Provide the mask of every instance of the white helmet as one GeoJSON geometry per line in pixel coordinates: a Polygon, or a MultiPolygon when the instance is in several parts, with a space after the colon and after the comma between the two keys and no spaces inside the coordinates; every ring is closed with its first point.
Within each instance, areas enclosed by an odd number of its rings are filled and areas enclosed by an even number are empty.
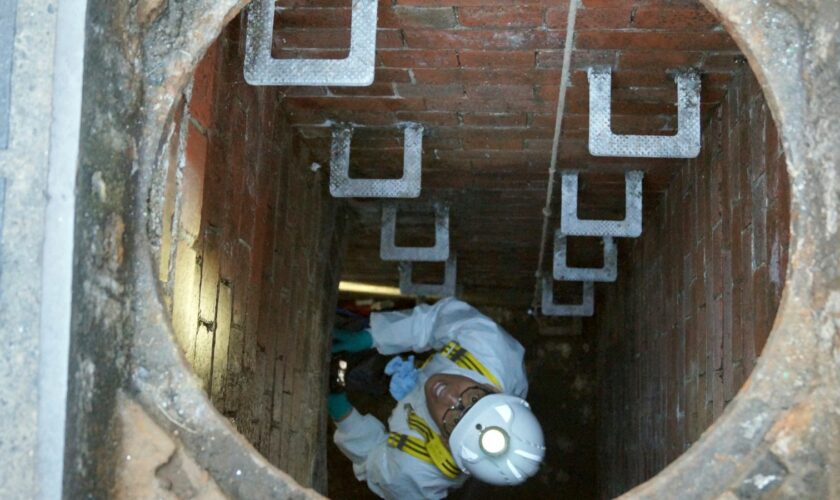
{"type": "Polygon", "coordinates": [[[544,439],[541,427],[526,401],[521,398],[505,394],[491,394],[482,398],[469,409],[453,430],[449,439],[450,448],[454,459],[461,469],[482,481],[497,485],[515,485],[523,482],[537,472],[545,453],[544,439]]]}

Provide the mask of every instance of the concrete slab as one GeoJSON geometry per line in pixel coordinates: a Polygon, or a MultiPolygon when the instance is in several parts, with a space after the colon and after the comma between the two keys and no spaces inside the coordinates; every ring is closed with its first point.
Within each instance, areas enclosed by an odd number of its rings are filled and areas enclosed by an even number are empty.
{"type": "Polygon", "coordinates": [[[15,18],[17,7],[17,0],[0,0],[0,149],[6,149],[8,145],[9,127],[9,113],[11,89],[12,65],[14,50],[15,18]]]}

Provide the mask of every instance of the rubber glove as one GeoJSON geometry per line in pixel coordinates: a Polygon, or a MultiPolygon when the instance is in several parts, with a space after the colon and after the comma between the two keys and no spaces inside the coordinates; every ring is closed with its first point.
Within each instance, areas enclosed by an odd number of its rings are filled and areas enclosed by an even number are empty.
{"type": "Polygon", "coordinates": [[[412,391],[417,383],[419,370],[414,366],[414,355],[410,355],[406,361],[400,356],[394,357],[386,366],[384,371],[387,375],[391,375],[389,390],[392,396],[398,401],[402,399],[412,391]]]}
{"type": "Polygon", "coordinates": [[[331,353],[344,352],[357,352],[369,349],[373,346],[373,338],[368,330],[352,331],[333,329],[333,344],[331,349],[331,353]]]}
{"type": "Polygon", "coordinates": [[[328,397],[328,413],[333,420],[337,422],[342,420],[349,415],[353,408],[347,397],[346,393],[342,392],[340,393],[330,393],[328,397]]]}

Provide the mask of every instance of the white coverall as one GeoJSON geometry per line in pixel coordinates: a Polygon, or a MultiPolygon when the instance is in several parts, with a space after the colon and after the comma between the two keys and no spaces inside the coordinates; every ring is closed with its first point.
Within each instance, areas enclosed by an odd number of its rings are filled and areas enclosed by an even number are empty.
{"type": "MultiPolygon", "coordinates": [[[[528,386],[523,364],[524,348],[516,340],[490,319],[468,304],[453,298],[448,298],[431,305],[420,305],[410,310],[371,314],[371,329],[374,347],[381,353],[388,355],[410,351],[419,352],[442,349],[449,341],[455,340],[477,358],[501,383],[503,392],[524,398],[527,394],[528,386]]],[[[337,424],[334,440],[339,449],[353,462],[353,469],[358,480],[365,480],[372,491],[383,498],[402,500],[428,498],[434,499],[446,497],[449,489],[460,487],[466,479],[465,473],[455,479],[448,479],[433,465],[387,445],[388,432],[380,421],[371,415],[362,415],[353,409],[348,417],[337,424]]],[[[446,373],[466,376],[482,384],[493,385],[488,379],[476,372],[462,368],[441,355],[435,355],[420,371],[416,387],[396,405],[388,421],[390,431],[422,438],[420,434],[409,428],[405,406],[407,402],[436,432],[440,432],[429,413],[425,400],[424,385],[430,376],[437,373],[446,373]]]]}

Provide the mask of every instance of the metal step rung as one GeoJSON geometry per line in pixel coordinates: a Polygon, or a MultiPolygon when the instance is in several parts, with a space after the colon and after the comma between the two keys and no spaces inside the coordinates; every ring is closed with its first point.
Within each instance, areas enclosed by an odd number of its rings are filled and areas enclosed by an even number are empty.
{"type": "Polygon", "coordinates": [[[583,282],[583,299],[581,304],[555,304],[551,278],[546,276],[542,282],[542,298],[541,311],[544,316],[592,316],[594,313],[594,284],[590,281],[583,282]]]}
{"type": "Polygon", "coordinates": [[[273,35],[275,8],[275,0],[254,0],[248,12],[244,69],[245,80],[252,85],[327,86],[367,86],[374,82],[374,74],[377,22],[377,0],[352,0],[352,9],[350,51],[345,59],[274,59],[271,54],[273,35]]]}
{"type": "Polygon", "coordinates": [[[554,245],[553,274],[554,280],[571,281],[614,282],[617,278],[617,249],[612,237],[606,236],[602,238],[604,247],[603,267],[597,268],[568,267],[567,262],[567,237],[559,229],[555,233],[554,245]]]}
{"type": "Polygon", "coordinates": [[[439,204],[434,204],[435,220],[435,245],[431,247],[400,247],[395,245],[397,210],[397,204],[392,202],[383,204],[382,211],[382,224],[380,246],[380,259],[388,261],[419,261],[436,262],[447,261],[450,255],[449,240],[449,208],[439,204]]]}
{"type": "Polygon", "coordinates": [[[422,147],[423,128],[421,124],[411,123],[406,126],[404,132],[403,176],[398,179],[357,179],[349,177],[350,150],[353,131],[351,127],[347,126],[335,128],[332,133],[330,172],[330,192],[333,197],[405,198],[415,198],[419,196],[421,191],[422,147]]]}
{"type": "Polygon", "coordinates": [[[700,112],[700,81],[699,74],[692,70],[676,73],[678,134],[669,136],[641,135],[617,135],[611,131],[611,71],[609,67],[590,67],[588,71],[589,89],[589,152],[595,156],[639,157],[654,158],[693,158],[698,155],[701,145],[700,112]]]}
{"type": "Polygon", "coordinates": [[[580,220],[577,215],[578,197],[578,172],[563,172],[562,179],[561,230],[563,234],[581,236],[639,237],[642,231],[642,180],[644,175],[642,171],[631,171],[625,173],[625,218],[621,220],[580,220]]]}
{"type": "Polygon", "coordinates": [[[441,284],[418,284],[412,282],[412,262],[408,261],[400,262],[399,266],[400,280],[400,292],[406,295],[446,297],[455,295],[456,291],[457,263],[456,255],[452,252],[446,262],[444,276],[444,282],[441,284]]]}

